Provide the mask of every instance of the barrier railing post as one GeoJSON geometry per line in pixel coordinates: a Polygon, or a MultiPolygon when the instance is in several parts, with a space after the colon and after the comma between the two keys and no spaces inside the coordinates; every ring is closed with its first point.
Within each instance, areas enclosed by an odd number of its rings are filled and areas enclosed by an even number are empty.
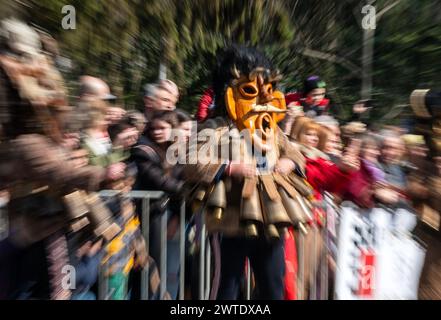
{"type": "Polygon", "coordinates": [[[246,299],[247,301],[251,300],[251,266],[249,258],[247,258],[246,261],[247,278],[246,283],[246,299]]]}
{"type": "Polygon", "coordinates": [[[162,300],[167,290],[167,239],[168,211],[162,214],[160,222],[161,227],[160,236],[160,276],[161,280],[160,285],[160,296],[162,300]]]}
{"type": "MultiPolygon", "coordinates": [[[[206,250],[205,254],[206,260],[205,279],[205,300],[209,300],[210,293],[211,275],[211,247],[210,242],[206,240],[206,250]]],[[[205,238],[208,239],[208,236],[205,238]]]]}
{"type": "Polygon", "coordinates": [[[200,300],[204,300],[204,290],[205,286],[204,284],[205,276],[204,278],[205,272],[205,261],[204,257],[205,249],[206,231],[205,218],[205,214],[203,211],[201,214],[201,225],[200,240],[199,261],[199,298],[200,300]]]}
{"type": "Polygon", "coordinates": [[[312,246],[310,264],[311,274],[309,275],[311,280],[310,281],[310,295],[309,299],[312,300],[317,300],[316,281],[317,273],[317,236],[319,231],[319,227],[317,225],[313,225],[311,229],[313,231],[312,238],[312,246]]]}
{"type": "Polygon", "coordinates": [[[303,231],[299,230],[298,235],[298,266],[297,289],[297,299],[299,300],[303,300],[304,288],[305,279],[304,278],[304,262],[305,264],[304,258],[305,260],[304,254],[305,250],[304,249],[305,243],[303,231]]]}
{"type": "Polygon", "coordinates": [[[320,288],[321,290],[321,295],[320,299],[323,300],[327,300],[328,280],[328,274],[327,270],[328,260],[328,250],[327,231],[326,226],[323,230],[322,235],[323,247],[321,269],[321,275],[322,275],[320,288]]]}
{"type": "Polygon", "coordinates": [[[98,274],[98,300],[108,300],[108,289],[107,282],[106,269],[104,265],[102,264],[100,264],[98,274]]]}
{"type": "MultiPolygon", "coordinates": [[[[150,243],[149,239],[150,229],[150,202],[149,198],[142,198],[142,222],[141,229],[143,237],[145,241],[147,250],[149,255],[149,247],[150,243]]],[[[141,300],[149,300],[149,267],[150,269],[149,262],[146,267],[142,270],[141,275],[141,300]]]]}
{"type": "Polygon", "coordinates": [[[179,300],[184,300],[185,296],[185,235],[185,229],[186,231],[185,224],[185,214],[186,204],[183,200],[181,205],[180,212],[180,270],[179,274],[180,278],[179,293],[179,300]]]}

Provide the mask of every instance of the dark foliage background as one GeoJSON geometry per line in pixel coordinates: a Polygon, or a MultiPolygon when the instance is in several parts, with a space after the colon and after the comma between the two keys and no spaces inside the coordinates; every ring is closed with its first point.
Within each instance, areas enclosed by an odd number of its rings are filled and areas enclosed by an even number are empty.
{"type": "Polygon", "coordinates": [[[181,89],[182,98],[179,106],[191,112],[195,110],[200,95],[210,84],[216,49],[232,42],[254,45],[267,52],[285,76],[282,85],[285,90],[301,89],[302,78],[312,74],[320,74],[328,84],[330,95],[342,119],[349,117],[352,104],[361,97],[363,79],[373,79],[367,94],[375,100],[375,109],[372,115],[380,122],[397,122],[398,115],[408,112],[408,98],[412,90],[418,87],[441,88],[441,2],[433,0],[382,0],[374,1],[346,0],[334,1],[310,0],[136,0],[0,0],[0,18],[16,16],[47,30],[59,41],[63,56],[72,60],[72,67],[65,72],[72,94],[75,94],[76,80],[80,74],[90,74],[103,77],[121,98],[126,108],[140,108],[142,85],[157,80],[160,62],[167,66],[168,78],[174,80],[181,89]],[[369,2],[377,9],[377,28],[370,33],[373,44],[372,56],[363,56],[363,48],[369,45],[361,23],[363,16],[360,9],[369,2]],[[77,30],[61,29],[62,7],[68,3],[76,8],[77,30]],[[373,60],[371,70],[362,60],[367,58],[373,60]]]}

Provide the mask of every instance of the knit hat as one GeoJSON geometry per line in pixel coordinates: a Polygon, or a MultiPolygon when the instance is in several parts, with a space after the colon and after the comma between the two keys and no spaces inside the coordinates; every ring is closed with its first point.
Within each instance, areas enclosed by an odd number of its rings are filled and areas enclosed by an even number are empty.
{"type": "Polygon", "coordinates": [[[326,83],[322,80],[321,80],[319,76],[309,76],[304,82],[304,89],[303,93],[305,96],[313,90],[319,88],[326,88],[326,83]]]}

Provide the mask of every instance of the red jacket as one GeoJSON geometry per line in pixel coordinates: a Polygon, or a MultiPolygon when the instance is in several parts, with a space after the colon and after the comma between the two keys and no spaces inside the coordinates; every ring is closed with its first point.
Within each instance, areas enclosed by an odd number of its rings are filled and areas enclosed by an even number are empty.
{"type": "Polygon", "coordinates": [[[347,186],[340,195],[344,200],[348,200],[353,202],[357,205],[364,208],[371,208],[375,205],[374,201],[373,190],[373,186],[375,182],[374,176],[365,164],[364,161],[361,161],[360,166],[360,170],[354,173],[347,186]]]}
{"type": "Polygon", "coordinates": [[[323,158],[311,159],[313,158],[306,158],[306,174],[308,183],[314,188],[315,196],[316,200],[321,200],[322,196],[325,191],[337,194],[342,194],[346,192],[353,173],[347,173],[342,171],[337,165],[330,161],[323,158]]]}
{"type": "MultiPolygon", "coordinates": [[[[294,102],[296,106],[301,106],[305,107],[312,104],[307,97],[304,97],[302,93],[296,92],[294,93],[287,93],[285,96],[285,101],[287,106],[292,103],[294,102]]],[[[330,106],[330,100],[326,98],[324,98],[319,102],[318,107],[324,111],[328,111],[328,110],[330,106]]],[[[304,110],[305,112],[309,110],[304,110]]]]}

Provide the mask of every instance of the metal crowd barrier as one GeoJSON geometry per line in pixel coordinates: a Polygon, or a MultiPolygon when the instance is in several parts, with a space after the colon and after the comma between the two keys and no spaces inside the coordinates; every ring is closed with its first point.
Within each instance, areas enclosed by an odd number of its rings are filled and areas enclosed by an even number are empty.
{"type": "MultiPolygon", "coordinates": [[[[328,245],[325,241],[322,256],[318,261],[313,261],[310,265],[315,273],[320,270],[320,289],[314,280],[310,285],[310,297],[303,297],[304,286],[309,279],[305,279],[305,260],[308,256],[314,260],[317,255],[317,237],[321,236],[323,240],[327,239],[327,230],[326,225],[314,236],[313,252],[307,252],[305,241],[306,237],[301,231],[296,234],[298,262],[297,295],[297,300],[313,299],[328,299],[328,266],[326,256],[329,251],[328,245]]],[[[200,245],[199,250],[198,297],[192,297],[201,300],[209,300],[212,282],[212,248],[206,230],[203,213],[201,219],[201,223],[198,241],[200,245]]],[[[141,231],[148,249],[150,246],[150,202],[163,196],[164,192],[154,191],[132,191],[125,196],[133,200],[141,200],[141,231]]],[[[185,212],[186,206],[183,200],[180,207],[179,238],[179,259],[180,263],[178,300],[185,300],[186,230],[185,212]]],[[[160,276],[160,285],[159,289],[160,299],[163,299],[167,289],[167,214],[162,214],[161,221],[160,261],[156,261],[160,276]]],[[[108,290],[106,271],[103,266],[99,271],[98,290],[98,300],[108,300],[112,293],[108,290]]],[[[141,300],[149,300],[149,267],[147,266],[141,273],[141,300]]],[[[246,266],[244,294],[246,300],[251,300],[252,292],[251,283],[252,271],[249,259],[246,259],[246,266]]],[[[0,207],[0,240],[7,237],[7,219],[5,207],[0,207]]],[[[99,193],[102,198],[108,198],[118,195],[119,191],[106,190],[99,193]]],[[[327,205],[331,204],[332,198],[326,197],[327,205]]]]}
{"type": "MultiPolygon", "coordinates": [[[[317,228],[313,238],[313,250],[308,252],[306,248],[306,236],[300,232],[296,233],[298,254],[297,300],[324,300],[328,299],[329,275],[327,256],[329,252],[327,230],[326,224],[321,228],[317,228]],[[304,289],[309,279],[305,279],[305,274],[309,274],[305,268],[305,258],[309,258],[311,271],[319,277],[313,277],[309,284],[310,288],[308,297],[303,296],[304,289]],[[323,249],[318,257],[318,243],[320,237],[323,242],[323,249]],[[320,283],[316,283],[317,278],[320,278],[320,283]]],[[[199,267],[198,300],[209,300],[212,282],[212,250],[206,230],[203,213],[201,219],[201,223],[199,235],[199,267]]],[[[126,197],[136,200],[141,200],[142,206],[141,229],[147,248],[149,248],[150,220],[150,201],[161,198],[165,193],[157,191],[131,191],[126,197]]],[[[185,300],[185,272],[186,248],[185,201],[182,201],[180,209],[180,220],[179,224],[180,238],[180,254],[179,285],[178,300],[185,300]]],[[[160,275],[160,296],[162,300],[167,290],[167,214],[162,214],[161,219],[161,241],[160,246],[161,250],[160,259],[157,263],[160,275]]],[[[149,272],[148,267],[142,270],[141,281],[141,300],[149,300],[149,272]]],[[[105,270],[100,270],[98,299],[103,300],[108,300],[110,295],[105,278],[105,270]]],[[[246,271],[245,276],[246,284],[244,290],[246,300],[250,300],[252,295],[251,281],[252,273],[250,261],[246,258],[246,271]]],[[[117,191],[100,191],[100,197],[107,198],[117,195],[117,191]]],[[[331,205],[332,199],[329,195],[326,199],[327,205],[331,205]]]]}
{"type": "MultiPolygon", "coordinates": [[[[199,280],[199,300],[209,300],[211,285],[211,248],[206,231],[205,224],[202,220],[202,229],[200,233],[199,280]]],[[[161,198],[165,193],[156,191],[131,191],[126,197],[136,200],[141,200],[142,206],[141,229],[147,248],[149,248],[150,220],[150,201],[161,198]]],[[[180,250],[179,286],[178,299],[183,301],[185,297],[185,260],[186,256],[185,247],[186,236],[185,213],[185,201],[182,201],[180,208],[179,236],[180,250]]],[[[161,215],[161,226],[160,261],[155,261],[158,265],[160,276],[160,296],[162,300],[166,292],[167,276],[167,214],[161,215]]],[[[149,272],[148,267],[142,270],[141,281],[141,300],[149,300],[149,272]]],[[[101,300],[108,300],[109,296],[105,274],[105,270],[101,269],[99,279],[99,291],[98,298],[101,300]]],[[[117,191],[106,190],[99,193],[102,198],[108,198],[118,195],[117,191]]]]}
{"type": "MultiPolygon", "coordinates": [[[[129,198],[135,200],[142,200],[141,223],[141,231],[145,241],[147,250],[149,251],[150,244],[150,240],[149,236],[150,232],[150,200],[160,199],[164,192],[152,191],[132,191],[126,196],[129,198]]],[[[163,214],[161,217],[161,241],[160,245],[161,251],[160,259],[158,267],[159,267],[161,281],[160,284],[160,297],[163,298],[166,292],[167,272],[167,259],[167,239],[166,235],[167,227],[167,215],[163,214]]],[[[184,283],[185,267],[185,228],[183,231],[184,224],[181,222],[185,220],[185,211],[181,210],[180,219],[180,261],[181,265],[180,276],[180,286],[179,299],[183,299],[184,295],[184,287],[182,284],[184,283]]],[[[103,268],[101,268],[99,276],[98,300],[108,300],[111,293],[109,293],[105,275],[107,271],[103,268]]],[[[141,271],[141,300],[149,300],[149,265],[141,271]]],[[[105,190],[100,192],[100,196],[104,198],[109,198],[118,195],[118,191],[105,190]]]]}
{"type": "MultiPolygon", "coordinates": [[[[325,300],[335,298],[335,289],[332,297],[329,296],[330,272],[328,261],[330,255],[336,263],[336,257],[332,257],[333,251],[337,245],[339,237],[338,233],[339,209],[335,204],[331,195],[325,193],[324,206],[328,218],[330,209],[334,210],[335,215],[332,228],[332,238],[327,219],[325,219],[325,223],[320,227],[312,225],[308,232],[314,232],[312,239],[307,239],[307,235],[300,231],[296,233],[298,268],[296,283],[298,300],[325,300]],[[304,295],[306,286],[308,286],[308,296],[304,295]],[[306,260],[310,260],[308,264],[309,270],[306,270],[306,260]],[[323,244],[320,250],[319,243],[320,239],[323,244]],[[307,246],[307,240],[313,242],[307,246]],[[314,276],[310,277],[311,271],[314,276]]],[[[212,250],[204,221],[204,213],[202,213],[200,228],[197,233],[199,242],[198,297],[192,297],[201,300],[209,300],[213,277],[212,270],[212,250]]],[[[141,231],[146,243],[146,247],[150,249],[150,202],[163,196],[164,192],[152,191],[131,191],[126,197],[135,200],[141,200],[141,231]]],[[[186,232],[186,203],[182,200],[180,208],[179,237],[179,259],[180,263],[178,300],[185,300],[186,232]]],[[[162,214],[160,222],[161,227],[160,256],[160,261],[157,260],[160,277],[159,295],[162,300],[167,292],[167,232],[168,218],[167,214],[162,214]]],[[[106,271],[103,266],[99,273],[98,294],[98,300],[108,300],[112,293],[109,293],[105,275],[106,271]]],[[[149,271],[148,266],[141,273],[141,300],[149,300],[149,271]]],[[[245,299],[250,301],[252,294],[251,282],[252,276],[250,261],[246,258],[246,270],[245,277],[246,283],[244,289],[245,299]]],[[[7,217],[4,206],[0,206],[0,241],[7,236],[8,229],[7,217]]],[[[107,190],[99,193],[102,198],[117,196],[120,192],[107,190]]]]}

